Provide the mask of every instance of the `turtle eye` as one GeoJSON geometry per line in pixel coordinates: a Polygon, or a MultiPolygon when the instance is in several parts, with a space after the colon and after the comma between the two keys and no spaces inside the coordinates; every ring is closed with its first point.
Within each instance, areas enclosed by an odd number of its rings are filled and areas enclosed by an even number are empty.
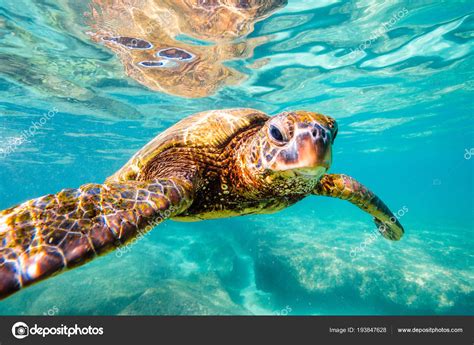
{"type": "Polygon", "coordinates": [[[272,125],[271,125],[269,129],[269,134],[270,132],[271,137],[277,141],[282,142],[284,141],[284,137],[282,133],[276,126],[272,125]]]}

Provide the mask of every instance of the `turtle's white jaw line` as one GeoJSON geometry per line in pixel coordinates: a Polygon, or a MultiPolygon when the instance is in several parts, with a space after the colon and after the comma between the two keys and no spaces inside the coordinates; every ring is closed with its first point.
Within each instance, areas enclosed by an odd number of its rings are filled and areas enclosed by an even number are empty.
{"type": "Polygon", "coordinates": [[[309,179],[318,179],[318,180],[325,174],[327,170],[326,167],[320,166],[319,167],[313,168],[304,168],[294,169],[295,174],[309,179]]]}
{"type": "Polygon", "coordinates": [[[319,167],[313,168],[295,168],[278,171],[279,175],[284,176],[288,178],[297,177],[301,177],[308,180],[319,180],[327,171],[326,167],[320,166],[319,167]]]}

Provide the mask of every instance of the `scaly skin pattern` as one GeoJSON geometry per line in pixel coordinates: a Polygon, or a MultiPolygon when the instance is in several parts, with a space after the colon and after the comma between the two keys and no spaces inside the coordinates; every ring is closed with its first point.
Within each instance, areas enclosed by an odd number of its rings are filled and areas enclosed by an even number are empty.
{"type": "Polygon", "coordinates": [[[260,128],[257,127],[246,131],[233,139],[212,164],[203,164],[201,170],[202,178],[196,188],[194,201],[190,208],[172,219],[182,221],[194,221],[230,217],[251,214],[273,213],[286,207],[305,197],[300,193],[289,193],[283,198],[277,196],[273,193],[264,189],[264,183],[259,179],[252,179],[253,184],[249,190],[249,180],[245,180],[252,174],[242,163],[239,149],[245,143],[252,140],[253,136],[260,128]]]}
{"type": "Polygon", "coordinates": [[[317,185],[314,191],[315,195],[327,196],[339,198],[350,202],[366,212],[374,216],[374,220],[381,234],[388,239],[393,240],[399,240],[402,236],[404,232],[403,228],[397,219],[379,197],[378,197],[366,187],[351,177],[346,175],[338,174],[330,174],[324,176],[317,185]]]}
{"type": "Polygon", "coordinates": [[[203,170],[207,167],[219,169],[225,165],[230,152],[229,145],[235,145],[235,137],[253,128],[260,128],[270,117],[259,110],[242,108],[238,109],[215,110],[198,113],[187,117],[157,136],[136,153],[120,170],[107,179],[107,181],[148,180],[156,176],[166,177],[184,173],[190,169],[175,168],[176,164],[198,166],[203,170]],[[173,175],[166,174],[172,170],[173,175]]]}
{"type": "Polygon", "coordinates": [[[299,138],[301,133],[315,130],[315,126],[323,125],[336,132],[337,126],[333,120],[323,115],[304,111],[297,112],[285,112],[273,118],[268,118],[264,125],[251,128],[235,136],[213,162],[221,162],[218,166],[214,164],[207,164],[203,171],[204,178],[197,190],[195,201],[191,207],[182,214],[173,219],[187,221],[219,218],[250,214],[274,213],[297,202],[312,192],[325,169],[316,170],[316,175],[305,176],[292,172],[292,168],[298,169],[298,164],[302,164],[302,169],[309,163],[303,160],[330,158],[330,153],[325,150],[321,150],[321,155],[329,157],[313,157],[306,151],[306,144],[313,147],[313,140],[318,141],[317,146],[327,147],[331,139],[329,134],[323,138],[315,138],[301,135],[301,142],[295,142],[294,145],[287,146],[274,143],[268,136],[268,130],[272,125],[277,123],[280,128],[285,130],[286,136],[299,138]],[[303,150],[299,154],[306,157],[297,157],[299,144],[303,150]],[[291,170],[278,171],[287,168],[291,170]]]}
{"type": "Polygon", "coordinates": [[[309,195],[329,196],[349,201],[374,217],[381,233],[388,239],[399,240],[403,234],[403,228],[385,204],[364,186],[349,176],[326,174],[332,162],[332,148],[338,129],[335,120],[322,114],[306,111],[285,112],[272,117],[253,109],[229,109],[203,112],[187,117],[157,136],[140,150],[118,171],[107,179],[104,184],[88,184],[76,189],[70,189],[30,201],[0,212],[0,299],[26,286],[66,269],[80,265],[97,256],[122,245],[142,232],[149,230],[166,218],[182,221],[194,221],[251,214],[273,213],[293,204],[309,195]]]}
{"type": "Polygon", "coordinates": [[[0,299],[22,288],[63,270],[81,265],[93,258],[122,245],[142,232],[147,231],[165,219],[179,213],[192,202],[189,186],[169,179],[159,179],[155,181],[101,184],[87,184],[75,189],[66,189],[58,193],[31,200],[20,205],[0,212],[0,299]]]}

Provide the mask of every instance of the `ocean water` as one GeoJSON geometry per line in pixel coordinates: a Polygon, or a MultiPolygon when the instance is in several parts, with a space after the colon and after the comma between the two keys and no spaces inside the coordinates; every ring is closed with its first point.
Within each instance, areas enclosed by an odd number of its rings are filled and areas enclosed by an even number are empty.
{"type": "Polygon", "coordinates": [[[92,11],[90,1],[0,1],[0,210],[32,198],[89,182],[100,182],[120,168],[133,154],[157,134],[184,117],[202,110],[242,107],[252,107],[271,114],[298,109],[317,111],[336,118],[339,126],[331,172],[349,174],[371,188],[398,215],[406,233],[398,243],[371,237],[374,227],[371,218],[352,205],[340,200],[312,196],[274,215],[256,215],[194,223],[165,222],[124,252],[113,253],[23,290],[0,302],[1,315],[195,315],[222,314],[325,315],[474,314],[474,212],[473,201],[474,127],[473,123],[474,3],[469,1],[435,2],[330,1],[274,1],[261,16],[252,16],[235,36],[217,33],[178,25],[158,25],[145,32],[142,23],[132,23],[130,7],[156,6],[156,16],[180,23],[186,15],[191,24],[195,17],[175,9],[169,13],[160,1],[118,1],[113,10],[92,11]],[[146,40],[186,48],[199,62],[186,70],[135,69],[133,63],[140,52],[103,39],[105,33],[127,36],[127,30],[149,34],[146,40]],[[23,136],[33,126],[32,135],[23,136]]]}

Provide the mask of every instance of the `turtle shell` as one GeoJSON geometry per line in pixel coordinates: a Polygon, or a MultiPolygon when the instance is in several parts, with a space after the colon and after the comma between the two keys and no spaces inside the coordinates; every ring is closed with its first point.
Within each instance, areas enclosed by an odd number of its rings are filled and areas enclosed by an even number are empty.
{"type": "Polygon", "coordinates": [[[191,148],[200,150],[204,153],[219,153],[232,139],[236,135],[256,126],[261,126],[268,120],[269,116],[258,110],[245,108],[245,109],[212,110],[199,113],[192,115],[180,121],[157,136],[140,150],[119,170],[113,175],[106,180],[109,182],[114,181],[141,180],[141,173],[150,161],[165,151],[171,148],[182,147],[191,148]]]}

